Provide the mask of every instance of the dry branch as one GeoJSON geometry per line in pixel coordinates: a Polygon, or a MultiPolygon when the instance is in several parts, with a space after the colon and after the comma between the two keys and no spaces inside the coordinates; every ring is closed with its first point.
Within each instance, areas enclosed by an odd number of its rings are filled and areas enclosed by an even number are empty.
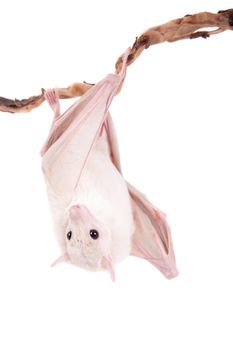
{"type": "MultiPolygon", "coordinates": [[[[142,52],[143,50],[148,48],[152,45],[164,42],[172,42],[183,39],[207,38],[212,35],[218,34],[226,30],[233,30],[233,9],[220,11],[216,14],[208,12],[202,12],[197,14],[184,16],[184,17],[173,20],[166,23],[149,29],[136,39],[131,49],[128,59],[127,65],[132,64],[142,52]],[[211,31],[203,30],[204,28],[216,27],[218,28],[211,31]]],[[[41,94],[37,96],[33,96],[27,99],[19,100],[13,100],[1,97],[0,98],[0,111],[13,113],[18,112],[28,112],[38,106],[44,101],[43,90],[41,94]]],[[[82,83],[76,83],[66,88],[58,88],[59,97],[62,99],[75,97],[83,95],[86,91],[92,87],[92,84],[82,83]]],[[[116,63],[116,72],[120,71],[122,63],[122,56],[120,56],[116,63]]]]}

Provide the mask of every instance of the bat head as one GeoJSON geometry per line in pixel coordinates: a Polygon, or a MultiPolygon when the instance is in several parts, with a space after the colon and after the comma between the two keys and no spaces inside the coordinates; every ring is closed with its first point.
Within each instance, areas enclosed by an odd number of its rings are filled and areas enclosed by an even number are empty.
{"type": "Polygon", "coordinates": [[[112,279],[115,279],[111,256],[111,234],[107,228],[95,218],[85,205],[73,205],[69,210],[69,219],[66,234],[66,254],[59,258],[54,262],[53,266],[62,261],[68,261],[77,266],[93,271],[104,269],[109,271],[112,279]]]}

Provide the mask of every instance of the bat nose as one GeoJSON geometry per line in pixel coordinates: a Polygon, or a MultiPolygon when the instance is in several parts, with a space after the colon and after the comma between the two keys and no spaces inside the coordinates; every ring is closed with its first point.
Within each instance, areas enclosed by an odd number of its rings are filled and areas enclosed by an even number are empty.
{"type": "Polygon", "coordinates": [[[82,206],[80,205],[72,205],[69,210],[69,211],[71,218],[75,219],[76,217],[76,219],[80,217],[81,214],[82,216],[82,206]]]}
{"type": "Polygon", "coordinates": [[[83,205],[72,205],[69,209],[69,213],[71,218],[74,219],[81,219],[81,218],[83,219],[88,217],[88,209],[83,205]]]}
{"type": "Polygon", "coordinates": [[[77,217],[78,212],[77,208],[78,210],[79,206],[74,205],[70,207],[69,211],[71,218],[73,218],[77,217]]]}
{"type": "Polygon", "coordinates": [[[76,211],[76,210],[81,208],[81,206],[79,205],[72,205],[69,210],[72,211],[76,211]]]}

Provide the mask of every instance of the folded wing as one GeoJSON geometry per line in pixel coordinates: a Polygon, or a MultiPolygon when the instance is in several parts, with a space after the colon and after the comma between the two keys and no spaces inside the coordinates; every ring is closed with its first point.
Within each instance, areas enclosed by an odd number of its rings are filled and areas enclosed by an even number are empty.
{"type": "Polygon", "coordinates": [[[101,131],[101,129],[108,115],[108,110],[113,98],[120,87],[125,76],[127,53],[126,51],[122,70],[118,75],[110,74],[87,92],[60,117],[53,122],[51,130],[45,146],[46,151],[43,156],[42,167],[50,195],[55,196],[66,205],[70,202],[75,189],[79,182],[81,175],[93,146],[101,131]]]}
{"type": "MultiPolygon", "coordinates": [[[[178,275],[170,229],[165,216],[160,210],[153,206],[145,196],[130,184],[128,184],[128,188],[132,203],[132,209],[134,213],[135,229],[132,241],[132,249],[131,254],[138,257],[146,259],[148,261],[156,267],[168,278],[172,278],[178,275]]],[[[111,152],[111,157],[112,161],[120,173],[121,171],[120,158],[116,134],[112,120],[110,116],[107,120],[106,127],[109,143],[109,148],[111,152]]]]}
{"type": "Polygon", "coordinates": [[[129,192],[132,199],[134,214],[135,226],[135,230],[132,243],[132,255],[146,259],[163,273],[165,277],[170,278],[176,277],[178,275],[172,241],[170,229],[166,220],[165,214],[153,206],[145,196],[128,183],[129,192]]]}

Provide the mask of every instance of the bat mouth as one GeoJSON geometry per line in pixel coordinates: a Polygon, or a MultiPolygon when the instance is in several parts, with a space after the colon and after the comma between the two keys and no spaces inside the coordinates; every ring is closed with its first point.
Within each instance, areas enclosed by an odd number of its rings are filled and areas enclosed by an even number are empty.
{"type": "Polygon", "coordinates": [[[97,260],[92,259],[88,256],[85,253],[82,249],[79,249],[78,252],[75,248],[75,250],[71,251],[68,252],[71,264],[76,265],[76,266],[85,270],[92,271],[97,271],[101,269],[100,264],[100,260],[102,259],[95,259],[97,260]]]}

